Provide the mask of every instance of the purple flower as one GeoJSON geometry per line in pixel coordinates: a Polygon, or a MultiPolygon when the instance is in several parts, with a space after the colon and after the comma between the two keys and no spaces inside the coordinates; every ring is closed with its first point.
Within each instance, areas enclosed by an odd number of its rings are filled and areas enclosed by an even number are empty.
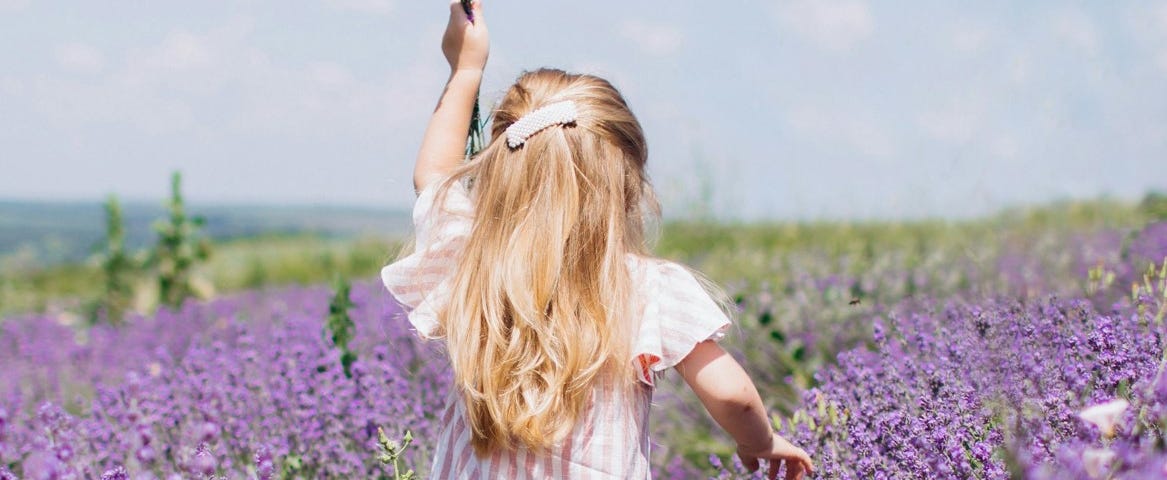
{"type": "Polygon", "coordinates": [[[125,468],[121,466],[118,466],[114,468],[106,471],[101,475],[101,480],[128,480],[128,473],[125,468]]]}

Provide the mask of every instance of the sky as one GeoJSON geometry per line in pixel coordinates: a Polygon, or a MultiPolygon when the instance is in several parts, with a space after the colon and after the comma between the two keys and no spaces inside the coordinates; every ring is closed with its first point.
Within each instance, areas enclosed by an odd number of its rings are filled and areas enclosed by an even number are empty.
{"type": "MultiPolygon", "coordinates": [[[[484,1],[492,45],[481,97],[488,108],[523,70],[547,66],[607,77],[623,92],[647,132],[650,172],[668,217],[706,211],[725,219],[976,217],[1009,206],[1103,196],[1135,200],[1148,191],[1167,189],[1167,1],[1089,2],[794,0],[770,2],[484,1]]],[[[354,205],[407,209],[412,203],[411,168],[425,125],[449,73],[438,44],[449,12],[446,0],[33,1],[0,0],[0,199],[97,200],[114,193],[125,199],[163,199],[170,171],[183,171],[185,193],[192,204],[354,205]]]]}

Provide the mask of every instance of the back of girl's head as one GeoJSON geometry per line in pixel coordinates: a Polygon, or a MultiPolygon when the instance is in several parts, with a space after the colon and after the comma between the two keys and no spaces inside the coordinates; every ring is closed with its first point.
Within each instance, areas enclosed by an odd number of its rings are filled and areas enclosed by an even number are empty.
{"type": "Polygon", "coordinates": [[[630,344],[635,325],[633,286],[625,263],[630,254],[646,254],[645,222],[659,211],[645,172],[647,150],[642,129],[619,92],[608,82],[597,77],[544,69],[523,74],[504,96],[493,113],[492,142],[449,180],[466,182],[476,206],[475,222],[453,280],[451,300],[441,316],[457,385],[466,406],[475,450],[480,454],[513,447],[544,448],[566,436],[587,407],[593,387],[601,381],[626,386],[631,384],[630,344]],[[516,148],[507,145],[505,129],[528,113],[551,103],[572,100],[578,110],[574,122],[537,131],[516,148]]]}
{"type": "Polygon", "coordinates": [[[521,203],[523,195],[535,195],[540,202],[559,201],[560,205],[542,204],[572,220],[573,213],[583,216],[583,226],[600,226],[604,220],[619,220],[632,223],[603,234],[614,233],[617,238],[610,238],[639,252],[644,248],[643,224],[646,218],[656,214],[658,209],[646,176],[647,147],[641,127],[622,96],[608,81],[591,75],[571,74],[559,70],[541,69],[523,74],[505,94],[494,111],[491,131],[494,141],[481,153],[477,179],[482,182],[479,198],[506,199],[521,203]],[[560,127],[553,126],[533,135],[519,148],[510,148],[504,140],[506,128],[527,114],[547,105],[567,100],[574,101],[577,111],[576,120],[571,124],[560,127]]]}

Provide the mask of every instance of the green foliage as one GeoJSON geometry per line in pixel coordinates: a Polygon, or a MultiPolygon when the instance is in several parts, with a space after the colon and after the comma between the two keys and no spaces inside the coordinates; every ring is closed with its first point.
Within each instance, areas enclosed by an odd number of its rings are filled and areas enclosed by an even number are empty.
{"type": "MultiPolygon", "coordinates": [[[[840,269],[815,273],[855,276],[893,264],[911,266],[921,272],[949,263],[956,254],[982,261],[992,260],[997,245],[1109,228],[1121,230],[1147,222],[1146,207],[1102,199],[1088,202],[1066,202],[1023,210],[1011,210],[989,218],[957,221],[926,220],[845,222],[829,221],[737,224],[706,221],[665,223],[655,253],[665,257],[686,262],[719,283],[752,290],[765,287],[780,296],[788,296],[805,253],[826,258],[829,262],[815,265],[834,265],[840,269]]],[[[306,234],[270,234],[215,242],[214,253],[197,269],[218,292],[297,284],[308,285],[329,281],[336,273],[352,279],[372,278],[400,246],[397,240],[384,237],[340,238],[306,234]]],[[[20,260],[15,253],[0,259],[0,313],[6,314],[55,308],[75,311],[81,300],[103,296],[103,273],[99,263],[38,266],[20,260]]],[[[857,289],[845,292],[841,314],[867,311],[869,306],[900,298],[909,285],[907,279],[895,288],[857,289]],[[863,303],[848,307],[847,302],[857,298],[863,303]]],[[[953,272],[962,290],[978,280],[961,271],[953,272]]],[[[139,300],[155,297],[155,283],[138,292],[139,300]]],[[[792,312],[775,312],[775,322],[788,317],[792,312]]]]}
{"type": "Polygon", "coordinates": [[[476,154],[484,148],[486,143],[484,131],[484,124],[481,115],[478,101],[476,97],[471,122],[469,129],[465,156],[469,158],[476,154]]]}
{"type": "Polygon", "coordinates": [[[173,307],[179,307],[185,299],[197,296],[210,296],[208,284],[197,285],[194,269],[199,263],[207,260],[210,254],[210,244],[208,239],[200,233],[205,220],[200,217],[188,217],[185,211],[185,206],[181,191],[181,174],[177,172],[172,174],[171,197],[167,205],[169,214],[166,219],[155,224],[154,228],[158,236],[157,242],[151,254],[150,264],[156,269],[159,289],[158,293],[161,304],[173,307]]]}
{"type": "Polygon", "coordinates": [[[378,450],[379,448],[378,460],[383,464],[392,464],[394,471],[394,480],[416,480],[416,473],[411,469],[401,472],[400,460],[405,450],[412,442],[412,435],[410,431],[406,431],[402,441],[398,442],[389,438],[384,432],[382,428],[378,427],[378,450]]]}
{"type": "Polygon", "coordinates": [[[334,295],[330,301],[328,318],[326,324],[325,337],[330,339],[334,346],[341,350],[341,363],[346,377],[351,378],[351,365],[356,359],[356,354],[349,349],[349,343],[353,337],[355,325],[349,314],[349,310],[353,305],[350,296],[351,284],[342,277],[336,280],[334,295]]]}
{"type": "Polygon", "coordinates": [[[1162,221],[1167,220],[1167,193],[1161,192],[1151,192],[1144,196],[1139,205],[1139,210],[1149,219],[1162,221]]]}
{"type": "Polygon", "coordinates": [[[281,463],[281,470],[279,478],[284,479],[296,478],[301,474],[304,469],[303,461],[301,456],[296,454],[290,454],[285,457],[281,463]]]}
{"type": "Polygon", "coordinates": [[[104,321],[114,324],[123,323],[125,312],[130,309],[134,297],[133,280],[137,268],[126,251],[124,222],[121,207],[116,197],[111,195],[105,204],[106,218],[106,228],[105,251],[102,258],[101,267],[103,282],[103,290],[90,315],[91,324],[104,321]]]}
{"type": "MultiPolygon", "coordinates": [[[[1131,301],[1139,305],[1140,318],[1147,308],[1153,308],[1153,317],[1156,324],[1161,326],[1167,314],[1167,257],[1159,265],[1152,264],[1143,272],[1142,281],[1134,283],[1131,288],[1131,301]],[[1149,302],[1141,302],[1139,298],[1147,298],[1149,302]]],[[[1167,358],[1167,352],[1163,353],[1167,358]]]]}

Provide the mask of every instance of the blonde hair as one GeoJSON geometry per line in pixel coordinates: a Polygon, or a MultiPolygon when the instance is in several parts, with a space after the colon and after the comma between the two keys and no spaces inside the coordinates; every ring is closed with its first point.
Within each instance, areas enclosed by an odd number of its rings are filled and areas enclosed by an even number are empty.
{"type": "Polygon", "coordinates": [[[440,186],[438,200],[456,182],[466,182],[476,207],[475,221],[452,280],[452,298],[438,317],[472,432],[471,444],[478,455],[521,446],[540,451],[567,437],[587,408],[595,385],[603,381],[630,388],[635,374],[630,364],[632,332],[636,329],[631,281],[626,264],[627,254],[648,255],[645,222],[660,215],[645,169],[647,150],[642,128],[619,92],[609,82],[597,77],[544,69],[523,74],[505,94],[493,114],[491,143],[440,186]],[[531,136],[523,146],[511,149],[506,144],[504,129],[527,113],[553,102],[573,100],[579,113],[574,123],[549,128],[531,136]]]}

